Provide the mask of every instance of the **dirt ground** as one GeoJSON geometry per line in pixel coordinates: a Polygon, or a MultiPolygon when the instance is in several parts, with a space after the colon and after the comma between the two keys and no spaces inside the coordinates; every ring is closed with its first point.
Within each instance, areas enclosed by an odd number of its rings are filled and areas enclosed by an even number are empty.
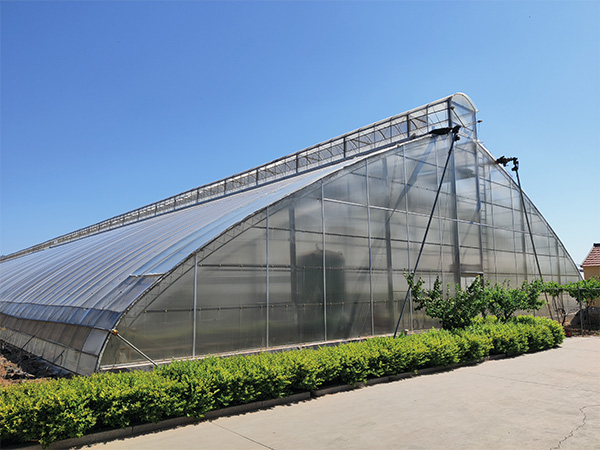
{"type": "Polygon", "coordinates": [[[26,382],[38,382],[46,379],[64,377],[65,375],[55,370],[48,364],[39,358],[3,343],[0,346],[0,386],[4,386],[26,382]]]}

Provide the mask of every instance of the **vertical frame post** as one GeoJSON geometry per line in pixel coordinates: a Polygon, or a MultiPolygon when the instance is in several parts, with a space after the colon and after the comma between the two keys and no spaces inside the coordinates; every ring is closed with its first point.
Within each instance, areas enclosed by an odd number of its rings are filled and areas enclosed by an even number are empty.
{"type": "Polygon", "coordinates": [[[193,325],[192,348],[192,357],[195,358],[196,354],[196,345],[197,323],[197,266],[198,268],[197,261],[197,252],[194,256],[194,276],[193,299],[193,325]]]}
{"type": "Polygon", "coordinates": [[[270,329],[269,331],[270,319],[269,315],[270,311],[270,263],[269,256],[270,258],[269,247],[269,218],[270,212],[267,206],[266,213],[266,345],[267,349],[270,346],[269,341],[270,336],[269,335],[270,329]]]}
{"type": "Polygon", "coordinates": [[[322,229],[322,257],[323,289],[323,305],[324,327],[324,340],[327,340],[327,292],[326,294],[327,286],[327,278],[326,263],[325,234],[326,230],[325,225],[325,217],[324,186],[321,180],[321,207],[322,229]]]}
{"type": "Polygon", "coordinates": [[[371,327],[371,334],[374,335],[375,334],[374,323],[374,304],[373,281],[373,273],[372,250],[371,223],[370,198],[369,197],[370,193],[369,188],[369,166],[368,159],[365,163],[366,189],[367,209],[368,243],[369,272],[370,303],[371,327]]]}

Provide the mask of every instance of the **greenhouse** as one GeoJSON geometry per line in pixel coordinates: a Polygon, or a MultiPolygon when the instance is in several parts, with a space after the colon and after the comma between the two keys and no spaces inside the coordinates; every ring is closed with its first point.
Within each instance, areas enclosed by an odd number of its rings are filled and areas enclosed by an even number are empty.
{"type": "MultiPolygon", "coordinates": [[[[502,163],[510,159],[496,159],[477,138],[477,109],[466,95],[459,93],[376,123],[239,174],[214,182],[4,257],[0,261],[0,339],[70,371],[84,375],[101,370],[157,364],[175,359],[318,344],[393,333],[396,328],[419,331],[438,324],[413,307],[403,273],[413,271],[429,283],[439,276],[445,284],[465,286],[480,274],[493,281],[509,280],[512,286],[540,277],[562,283],[579,280],[579,271],[556,235],[502,163]]],[[[541,313],[552,315],[569,308],[566,297],[559,306],[550,306],[541,313]]]]}

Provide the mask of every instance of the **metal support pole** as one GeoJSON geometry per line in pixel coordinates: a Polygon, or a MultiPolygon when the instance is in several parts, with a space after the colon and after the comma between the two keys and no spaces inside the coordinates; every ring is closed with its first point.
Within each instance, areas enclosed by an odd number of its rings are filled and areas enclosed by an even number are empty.
{"type": "Polygon", "coordinates": [[[196,357],[196,345],[197,323],[197,252],[194,256],[194,276],[193,299],[193,327],[192,348],[192,357],[196,357]]]}
{"type": "MultiPolygon", "coordinates": [[[[528,214],[525,205],[524,196],[518,171],[519,165],[517,157],[507,158],[503,156],[496,160],[496,162],[505,166],[509,162],[513,161],[513,167],[511,170],[515,172],[520,195],[522,209],[525,216],[527,227],[531,242],[535,260],[541,282],[543,283],[543,277],[536,249],[528,214]]],[[[546,291],[544,292],[548,309],[551,319],[554,319],[546,291]]]]}
{"type": "Polygon", "coordinates": [[[269,208],[267,208],[266,227],[266,347],[269,347],[269,328],[270,296],[270,292],[269,294],[270,286],[270,276],[269,245],[269,208]]]}
{"type": "MultiPolygon", "coordinates": [[[[518,169],[518,161],[515,157],[514,163],[513,161],[514,166],[512,170],[515,171],[521,200],[521,203],[525,217],[528,230],[530,237],[536,263],[541,282],[543,282],[543,277],[537,253],[531,228],[528,214],[525,206],[524,197],[521,185],[518,169]]],[[[547,304],[551,319],[554,319],[548,298],[547,292],[544,292],[547,304]]]]}
{"type": "Polygon", "coordinates": [[[366,181],[367,209],[367,220],[368,242],[369,271],[370,306],[371,324],[371,334],[375,335],[374,314],[373,270],[372,251],[371,221],[370,201],[369,180],[369,165],[367,160],[365,164],[366,181]]]}
{"type": "Polygon", "coordinates": [[[25,351],[25,347],[35,338],[35,335],[32,335],[22,347],[20,347],[21,352],[18,363],[19,365],[22,361],[23,357],[23,352],[25,351]]]}
{"type": "Polygon", "coordinates": [[[128,345],[150,362],[156,367],[158,367],[158,364],[149,357],[133,344],[125,338],[118,333],[118,330],[114,329],[113,328],[110,332],[110,333],[118,338],[128,345]]]}
{"type": "Polygon", "coordinates": [[[52,362],[50,363],[54,365],[59,358],[61,358],[64,353],[67,349],[63,349],[63,351],[55,358],[51,361],[52,362]]]}
{"type": "Polygon", "coordinates": [[[581,333],[583,337],[584,335],[584,329],[583,320],[584,312],[582,308],[581,293],[581,288],[578,288],[578,295],[577,293],[579,308],[580,323],[581,333]]]}
{"type": "MultiPolygon", "coordinates": [[[[451,143],[440,180],[432,208],[421,244],[420,248],[413,271],[414,275],[417,270],[427,236],[435,211],[447,169],[450,161],[454,146],[455,141],[458,140],[458,131],[461,126],[457,126],[451,129],[447,128],[445,134],[449,134],[451,138],[451,143]]],[[[394,339],[397,335],[398,331],[411,290],[409,285],[405,298],[402,309],[397,322],[394,334],[394,339]]],[[[432,130],[434,136],[442,134],[442,130],[432,130]]]]}
{"type": "Polygon", "coordinates": [[[327,292],[326,294],[327,286],[327,280],[326,259],[325,246],[326,242],[325,235],[326,228],[325,227],[325,215],[324,188],[322,180],[321,183],[321,207],[322,229],[322,254],[323,294],[322,298],[323,300],[324,338],[324,340],[327,340],[327,292]]]}

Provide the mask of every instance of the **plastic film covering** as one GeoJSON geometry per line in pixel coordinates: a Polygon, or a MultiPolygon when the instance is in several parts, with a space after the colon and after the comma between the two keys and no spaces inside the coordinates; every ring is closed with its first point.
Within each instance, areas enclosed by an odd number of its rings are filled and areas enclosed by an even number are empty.
{"type": "Polygon", "coordinates": [[[200,205],[167,214],[17,258],[1,262],[0,305],[0,339],[15,345],[74,372],[86,373],[94,369],[97,361],[90,365],[88,361],[80,367],[82,355],[89,355],[97,359],[108,332],[134,300],[160,278],[201,246],[247,216],[321,176],[321,171],[334,170],[333,167],[315,171],[200,205]],[[68,360],[64,355],[73,355],[68,360]]]}

